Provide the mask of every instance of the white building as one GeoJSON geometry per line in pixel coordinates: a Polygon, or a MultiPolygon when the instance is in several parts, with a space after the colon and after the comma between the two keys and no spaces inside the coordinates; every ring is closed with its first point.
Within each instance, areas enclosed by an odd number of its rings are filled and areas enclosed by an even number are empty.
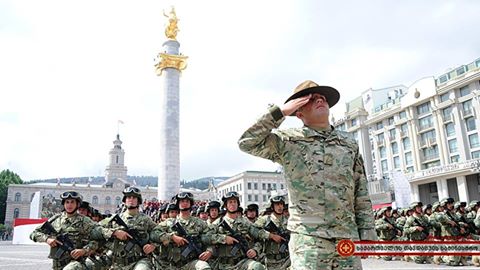
{"type": "Polygon", "coordinates": [[[361,96],[346,104],[347,111],[345,117],[334,124],[339,129],[349,131],[358,142],[364,159],[369,182],[369,190],[372,198],[378,198],[375,204],[380,205],[391,202],[390,193],[396,181],[391,175],[399,175],[406,178],[410,184],[411,200],[419,200],[425,203],[431,203],[447,197],[462,201],[480,200],[480,144],[479,135],[480,121],[478,115],[480,111],[480,58],[473,62],[456,68],[449,72],[438,77],[428,77],[420,79],[409,87],[397,86],[378,90],[368,89],[361,96]]]}
{"type": "Polygon", "coordinates": [[[272,195],[283,195],[287,194],[285,180],[283,174],[279,172],[251,171],[246,171],[233,176],[217,185],[217,199],[221,201],[221,197],[230,191],[237,191],[240,195],[241,206],[245,208],[248,204],[255,203],[262,207],[267,203],[272,195]]]}

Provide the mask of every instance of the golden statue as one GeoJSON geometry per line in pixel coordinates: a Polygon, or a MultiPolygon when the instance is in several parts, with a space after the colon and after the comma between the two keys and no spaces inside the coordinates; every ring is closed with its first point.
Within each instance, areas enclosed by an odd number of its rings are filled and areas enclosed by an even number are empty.
{"type": "Polygon", "coordinates": [[[171,10],[168,15],[163,11],[164,16],[167,17],[169,22],[168,23],[167,27],[165,29],[165,34],[167,38],[174,40],[176,40],[176,37],[179,30],[177,25],[178,23],[178,19],[176,15],[174,7],[172,7],[171,10]]]}

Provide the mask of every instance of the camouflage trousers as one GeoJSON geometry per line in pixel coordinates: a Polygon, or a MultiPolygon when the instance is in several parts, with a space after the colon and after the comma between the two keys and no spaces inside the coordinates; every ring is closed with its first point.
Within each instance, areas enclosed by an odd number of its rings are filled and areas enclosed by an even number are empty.
{"type": "Polygon", "coordinates": [[[86,268],[85,264],[81,263],[77,261],[71,261],[64,267],[63,268],[59,267],[60,268],[53,267],[53,269],[57,269],[72,270],[85,270],[86,268]]]}
{"type": "Polygon", "coordinates": [[[288,270],[291,264],[289,255],[284,258],[279,260],[272,259],[268,259],[268,257],[264,260],[266,261],[265,265],[267,270],[288,270]]]}
{"type": "Polygon", "coordinates": [[[213,269],[224,270],[266,270],[265,266],[259,262],[252,259],[245,258],[247,259],[243,259],[234,265],[221,263],[217,261],[211,264],[213,269]]]}
{"type": "Polygon", "coordinates": [[[336,246],[341,239],[328,239],[295,233],[292,232],[290,237],[289,248],[291,264],[291,270],[303,270],[326,269],[330,270],[335,269],[344,269],[361,270],[362,268],[360,257],[355,256],[345,257],[340,256],[336,250],[336,246]]]}
{"type": "Polygon", "coordinates": [[[160,261],[160,263],[156,262],[155,265],[155,269],[170,270],[179,270],[177,269],[184,270],[210,270],[212,269],[208,263],[204,261],[196,259],[182,266],[177,266],[166,261],[160,261]]]}
{"type": "Polygon", "coordinates": [[[113,263],[111,268],[109,269],[114,270],[151,270],[153,269],[153,265],[150,258],[142,258],[137,261],[131,263],[127,265],[120,264],[116,262],[113,263]]]}

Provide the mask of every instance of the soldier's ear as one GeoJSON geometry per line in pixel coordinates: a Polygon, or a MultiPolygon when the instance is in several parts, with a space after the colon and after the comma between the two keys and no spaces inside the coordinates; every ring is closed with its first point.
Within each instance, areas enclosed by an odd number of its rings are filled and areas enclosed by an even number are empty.
{"type": "Polygon", "coordinates": [[[303,113],[297,110],[295,113],[295,116],[301,120],[302,120],[303,116],[303,113]]]}

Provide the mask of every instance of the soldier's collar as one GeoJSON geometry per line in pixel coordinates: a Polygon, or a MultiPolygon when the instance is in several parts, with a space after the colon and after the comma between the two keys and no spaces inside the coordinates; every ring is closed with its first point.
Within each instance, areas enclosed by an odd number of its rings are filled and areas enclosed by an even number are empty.
{"type": "Polygon", "coordinates": [[[318,130],[311,128],[307,126],[303,126],[303,128],[302,129],[305,137],[321,137],[330,139],[338,136],[334,127],[330,125],[330,127],[328,128],[318,130]]]}

